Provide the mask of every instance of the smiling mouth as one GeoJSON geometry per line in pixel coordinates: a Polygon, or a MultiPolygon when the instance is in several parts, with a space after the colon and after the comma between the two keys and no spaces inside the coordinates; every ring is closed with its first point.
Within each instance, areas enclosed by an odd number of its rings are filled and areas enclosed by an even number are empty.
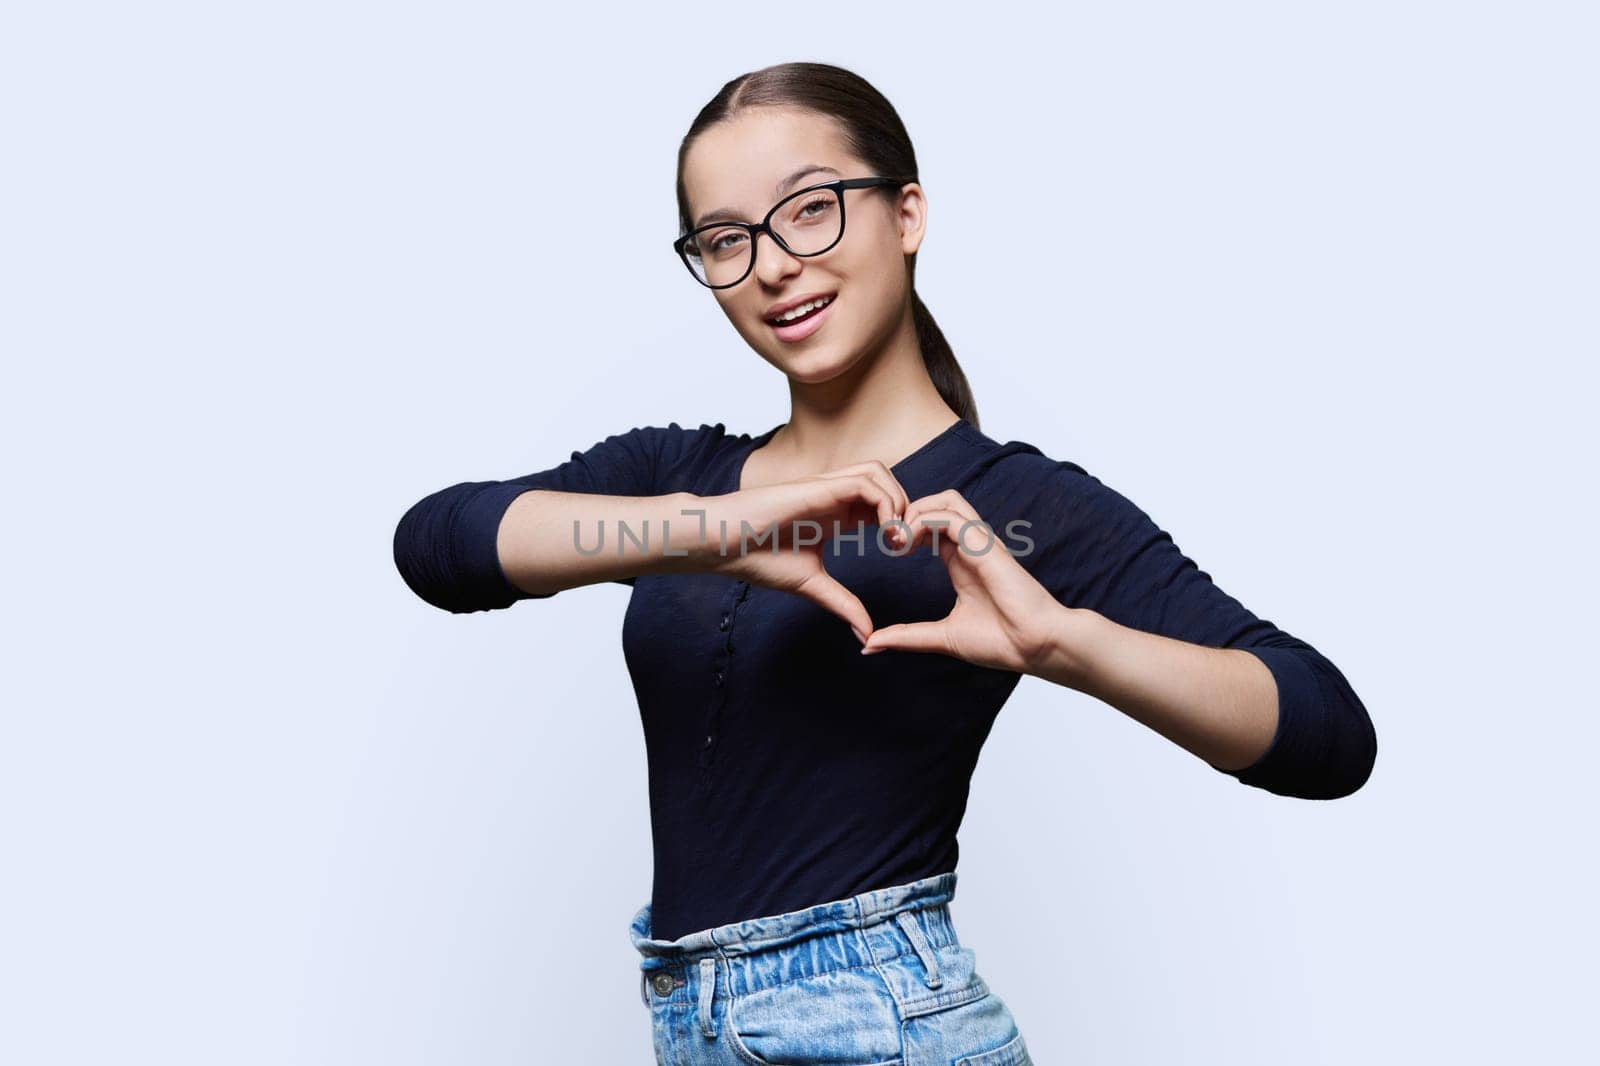
{"type": "Polygon", "coordinates": [[[806,321],[814,317],[833,302],[837,294],[834,294],[809,303],[808,310],[796,317],[772,317],[765,320],[769,325],[779,328],[790,326],[806,321]]]}

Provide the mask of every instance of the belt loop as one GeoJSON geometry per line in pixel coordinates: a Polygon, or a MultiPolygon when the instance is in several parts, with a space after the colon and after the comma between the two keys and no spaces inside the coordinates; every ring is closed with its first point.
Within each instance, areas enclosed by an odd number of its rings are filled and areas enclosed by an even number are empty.
{"type": "Polygon", "coordinates": [[[640,993],[642,1002],[646,1007],[650,1006],[650,1002],[648,994],[648,975],[641,968],[640,977],[640,993]]]}
{"type": "Polygon", "coordinates": [[[918,923],[909,911],[903,910],[895,915],[896,920],[907,936],[926,970],[925,983],[931,988],[939,988],[943,981],[937,962],[918,923]]]}
{"type": "Polygon", "coordinates": [[[712,1007],[716,984],[716,963],[714,957],[706,957],[699,961],[700,978],[699,1001],[699,1011],[702,1030],[705,1036],[715,1038],[717,1034],[712,1007]]]}

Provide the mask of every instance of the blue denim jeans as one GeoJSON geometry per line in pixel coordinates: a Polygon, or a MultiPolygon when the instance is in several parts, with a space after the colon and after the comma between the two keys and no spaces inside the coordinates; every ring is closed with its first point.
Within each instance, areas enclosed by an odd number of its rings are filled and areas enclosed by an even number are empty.
{"type": "Polygon", "coordinates": [[[633,918],[629,936],[641,956],[640,995],[651,1014],[656,1066],[1033,1066],[1027,1047],[1009,1010],[975,970],[975,952],[959,943],[949,911],[957,874],[950,872],[783,914],[746,920],[688,934],[671,941],[650,938],[650,904],[644,905],[633,918]]]}

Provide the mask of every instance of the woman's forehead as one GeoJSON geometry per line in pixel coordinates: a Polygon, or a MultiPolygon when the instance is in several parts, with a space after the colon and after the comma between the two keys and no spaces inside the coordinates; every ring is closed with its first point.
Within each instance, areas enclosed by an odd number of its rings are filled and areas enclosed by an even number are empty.
{"type": "Polygon", "coordinates": [[[763,212],[783,194],[779,191],[847,175],[853,164],[843,145],[836,121],[818,113],[762,108],[738,114],[701,132],[684,156],[684,186],[695,214],[718,213],[725,208],[741,215],[763,212]],[[809,181],[796,175],[810,167],[820,168],[809,181]]]}

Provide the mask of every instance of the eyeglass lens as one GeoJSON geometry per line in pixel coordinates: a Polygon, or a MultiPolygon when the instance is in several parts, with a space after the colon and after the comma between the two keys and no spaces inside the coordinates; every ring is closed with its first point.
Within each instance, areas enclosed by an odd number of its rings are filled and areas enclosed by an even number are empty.
{"type": "MultiPolygon", "coordinates": [[[[836,242],[842,234],[843,213],[837,190],[821,189],[801,193],[780,203],[769,224],[791,251],[801,255],[819,254],[836,242]]],[[[729,285],[743,277],[753,265],[754,244],[749,231],[741,226],[713,224],[691,234],[684,246],[684,257],[700,282],[713,286],[729,285]]]]}

